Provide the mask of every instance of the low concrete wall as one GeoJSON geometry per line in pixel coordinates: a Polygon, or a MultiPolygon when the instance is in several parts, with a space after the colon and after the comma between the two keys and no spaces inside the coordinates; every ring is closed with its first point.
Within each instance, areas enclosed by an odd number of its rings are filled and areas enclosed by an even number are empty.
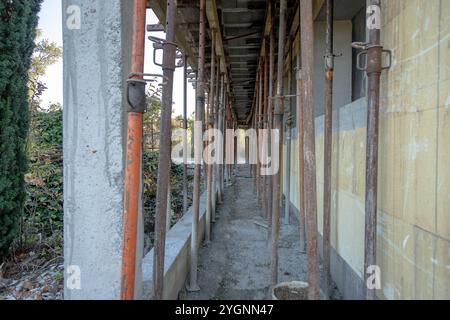
{"type": "MultiPolygon", "coordinates": [[[[365,298],[363,288],[364,283],[363,280],[353,269],[347,262],[336,250],[332,245],[330,248],[330,268],[331,276],[343,298],[346,300],[364,300],[365,298]]],[[[321,260],[323,258],[323,237],[321,233],[318,233],[318,249],[321,260]]],[[[299,221],[300,212],[291,201],[290,211],[291,217],[294,216],[299,221]]]]}
{"type": "MultiPolygon", "coordinates": [[[[192,206],[188,211],[172,229],[168,232],[166,240],[165,272],[164,279],[164,291],[163,298],[166,300],[174,300],[178,299],[178,294],[185,285],[186,279],[189,274],[190,254],[190,249],[192,230],[192,206]]],[[[142,266],[143,278],[143,299],[151,299],[153,292],[153,266],[154,250],[152,249],[144,258],[142,266]]],[[[205,192],[201,197],[200,201],[199,220],[199,226],[198,243],[200,246],[204,238],[205,230],[206,213],[207,203],[207,195],[205,192]]]]}

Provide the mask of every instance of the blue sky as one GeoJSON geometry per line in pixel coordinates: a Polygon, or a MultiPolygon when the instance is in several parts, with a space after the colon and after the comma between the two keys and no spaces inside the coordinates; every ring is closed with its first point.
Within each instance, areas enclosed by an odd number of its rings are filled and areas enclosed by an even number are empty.
{"type": "MultiPolygon", "coordinates": [[[[61,0],[44,0],[39,17],[39,24],[38,28],[42,30],[44,37],[57,44],[62,47],[62,17],[61,0]]],[[[58,102],[62,104],[63,100],[63,73],[62,58],[60,61],[54,65],[48,68],[44,80],[48,88],[44,93],[42,98],[44,107],[51,103],[56,103],[58,102]]]]}
{"type": "MultiPolygon", "coordinates": [[[[56,43],[62,47],[62,13],[61,0],[44,0],[41,11],[39,15],[40,19],[38,28],[42,30],[44,37],[56,43]]],[[[63,103],[63,65],[61,59],[58,63],[48,68],[45,76],[43,80],[46,84],[48,88],[44,93],[42,99],[44,107],[51,103],[63,103]]],[[[174,94],[173,99],[175,103],[174,110],[174,115],[181,115],[183,108],[183,69],[176,69],[174,87],[174,94]]],[[[161,74],[162,72],[161,68],[153,65],[153,51],[151,42],[147,39],[146,46],[146,57],[145,72],[161,74]]],[[[195,91],[190,83],[188,86],[188,115],[193,113],[195,106],[195,91]]],[[[158,20],[152,11],[148,11],[147,24],[157,24],[158,20]]],[[[164,33],[153,33],[153,35],[164,39],[164,33]]],[[[161,57],[157,60],[161,61],[161,57]]]]}

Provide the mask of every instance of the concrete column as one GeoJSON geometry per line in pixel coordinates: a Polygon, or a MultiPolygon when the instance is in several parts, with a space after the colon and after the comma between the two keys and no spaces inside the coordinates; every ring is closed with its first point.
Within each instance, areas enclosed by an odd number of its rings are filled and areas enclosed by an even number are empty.
{"type": "MultiPolygon", "coordinates": [[[[131,48],[132,12],[133,0],[63,0],[64,54],[64,232],[65,284],[65,298],[70,300],[83,299],[119,299],[122,249],[123,179],[125,151],[125,83],[129,68],[131,48]]],[[[142,234],[138,237],[140,244],[139,253],[142,249],[142,234]]],[[[141,263],[137,263],[139,267],[137,278],[141,277],[141,263]]],[[[138,254],[138,260],[142,260],[142,254],[138,254]]],[[[142,291],[137,287],[138,294],[142,291]]]]}

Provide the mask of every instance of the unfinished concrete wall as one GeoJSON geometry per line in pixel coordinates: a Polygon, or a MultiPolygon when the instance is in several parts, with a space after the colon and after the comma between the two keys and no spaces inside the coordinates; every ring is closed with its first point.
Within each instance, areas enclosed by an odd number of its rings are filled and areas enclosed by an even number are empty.
{"type": "MultiPolygon", "coordinates": [[[[386,49],[393,49],[394,61],[391,69],[383,72],[382,81],[380,129],[377,260],[382,272],[382,288],[377,294],[380,299],[450,299],[450,77],[450,2],[445,0],[402,0],[394,1],[382,0],[382,43],[386,49]]],[[[363,274],[364,240],[366,126],[367,103],[364,98],[334,111],[331,242],[332,246],[332,274],[345,298],[363,298],[362,283],[363,274]]],[[[322,231],[323,197],[323,116],[316,119],[317,148],[318,202],[319,231],[322,231]]],[[[292,201],[298,209],[298,182],[294,181],[292,201]]],[[[297,176],[298,153],[296,149],[293,153],[293,177],[297,176]]]]}
{"type": "Polygon", "coordinates": [[[65,245],[64,249],[66,277],[65,299],[118,299],[120,295],[120,280],[122,245],[123,183],[125,129],[124,124],[124,82],[128,73],[132,11],[133,0],[122,1],[118,0],[63,0],[64,51],[64,229],[65,245]]]}

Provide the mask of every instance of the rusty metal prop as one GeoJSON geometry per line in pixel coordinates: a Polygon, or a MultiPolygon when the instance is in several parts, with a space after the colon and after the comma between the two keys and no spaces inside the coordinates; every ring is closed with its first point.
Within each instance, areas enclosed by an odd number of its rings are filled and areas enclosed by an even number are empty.
{"type": "Polygon", "coordinates": [[[310,300],[320,300],[317,248],[317,205],[316,182],[316,167],[315,144],[315,118],[313,88],[314,56],[313,50],[314,46],[313,11],[313,0],[303,0],[300,2],[301,22],[301,44],[303,75],[304,130],[305,134],[304,144],[305,150],[304,158],[305,160],[305,209],[307,233],[308,276],[309,280],[309,293],[308,295],[310,300]]]}
{"type": "Polygon", "coordinates": [[[333,26],[334,18],[334,0],[326,0],[326,18],[327,22],[326,33],[325,78],[325,100],[324,104],[325,112],[324,152],[324,183],[323,214],[323,252],[324,294],[326,299],[329,299],[330,293],[330,284],[331,280],[330,269],[330,227],[331,205],[331,199],[332,147],[333,96],[334,56],[333,48],[334,30],[333,26]]]}
{"type": "MultiPolygon", "coordinates": [[[[196,161],[195,166],[194,179],[193,210],[192,232],[191,241],[190,264],[190,281],[187,289],[192,292],[201,290],[198,284],[198,248],[199,226],[200,189],[201,169],[201,164],[197,160],[201,159],[202,150],[195,150],[196,156],[195,154],[196,161]]],[[[197,85],[196,96],[196,106],[195,115],[196,121],[203,123],[205,99],[205,85],[204,80],[205,72],[204,68],[205,64],[205,52],[206,30],[206,0],[200,0],[200,20],[199,43],[199,56],[197,85]]],[[[201,143],[202,139],[202,132],[196,132],[200,130],[195,130],[196,139],[201,143]]]]}
{"type": "MultiPolygon", "coordinates": [[[[280,141],[283,141],[282,137],[283,133],[283,116],[284,112],[283,107],[283,102],[281,98],[283,94],[283,79],[284,57],[284,53],[286,33],[286,18],[287,0],[281,0],[280,3],[279,36],[278,43],[278,59],[277,82],[277,94],[278,98],[275,100],[274,117],[274,130],[278,130],[280,134],[280,141]]],[[[278,284],[278,245],[279,239],[280,219],[281,179],[281,175],[280,170],[273,175],[273,191],[272,214],[272,233],[271,242],[272,246],[271,253],[271,283],[273,287],[278,284]]],[[[274,152],[279,152],[281,159],[282,147],[282,143],[280,143],[277,150],[274,152]]]]}
{"type": "Polygon", "coordinates": [[[376,243],[377,221],[378,152],[379,134],[380,81],[382,70],[390,69],[392,62],[392,52],[389,50],[384,50],[380,43],[381,35],[381,0],[367,0],[367,21],[366,25],[368,29],[369,39],[369,43],[353,43],[353,47],[364,50],[358,54],[357,63],[358,70],[366,71],[368,80],[368,105],[367,128],[366,172],[365,216],[365,246],[364,269],[364,279],[366,299],[373,300],[376,298],[376,290],[368,286],[370,274],[370,268],[376,265],[376,243]],[[389,58],[389,66],[383,66],[382,59],[383,53],[387,53],[389,58]],[[360,67],[360,60],[364,54],[367,58],[367,63],[365,67],[360,67]]]}
{"type": "Polygon", "coordinates": [[[166,227],[167,202],[169,187],[171,155],[171,125],[172,109],[173,83],[174,73],[176,66],[176,57],[177,47],[175,43],[175,24],[177,7],[176,0],[168,0],[167,5],[166,40],[163,44],[163,74],[168,80],[166,84],[163,88],[162,97],[160,147],[158,173],[158,184],[156,200],[155,239],[154,262],[154,298],[160,301],[163,297],[164,281],[164,267],[166,227]]]}

